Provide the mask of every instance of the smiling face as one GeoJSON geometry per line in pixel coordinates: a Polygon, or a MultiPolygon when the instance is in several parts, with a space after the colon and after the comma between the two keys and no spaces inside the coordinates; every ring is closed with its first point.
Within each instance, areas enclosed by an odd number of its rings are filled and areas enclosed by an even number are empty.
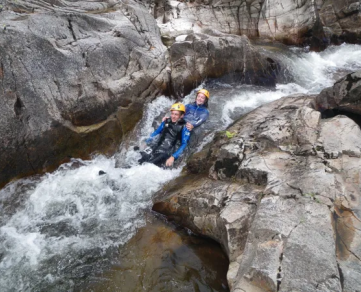
{"type": "Polygon", "coordinates": [[[184,112],[178,111],[173,110],[172,112],[171,110],[171,118],[172,122],[176,122],[185,115],[182,113],[184,112]]]}
{"type": "Polygon", "coordinates": [[[205,102],[207,97],[202,93],[198,93],[197,97],[196,98],[196,103],[199,107],[199,105],[203,105],[205,102]]]}

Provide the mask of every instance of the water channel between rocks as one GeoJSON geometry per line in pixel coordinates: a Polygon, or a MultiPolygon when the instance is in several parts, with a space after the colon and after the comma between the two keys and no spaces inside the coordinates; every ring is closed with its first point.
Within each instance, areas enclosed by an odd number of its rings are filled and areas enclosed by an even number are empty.
{"type": "MultiPolygon", "coordinates": [[[[194,236],[185,230],[170,224],[150,212],[152,205],[152,195],[166,183],[179,175],[183,165],[173,170],[165,170],[152,165],[136,165],[139,154],[132,148],[149,135],[173,102],[165,97],[160,97],[147,106],[144,117],[135,130],[131,138],[123,143],[118,154],[110,158],[99,156],[90,161],[74,160],[59,167],[55,172],[11,182],[0,191],[0,291],[227,291],[226,278],[228,262],[219,245],[208,240],[194,236]],[[104,170],[107,174],[102,176],[98,175],[99,170],[104,170]]],[[[283,64],[279,82],[274,89],[241,84],[231,78],[225,78],[208,82],[206,87],[212,91],[209,108],[211,117],[202,130],[206,138],[197,145],[198,149],[211,140],[215,131],[225,130],[234,120],[260,105],[294,93],[314,94],[331,85],[339,78],[350,72],[361,69],[361,45],[343,45],[338,47],[331,47],[322,53],[306,52],[300,49],[275,46],[260,46],[261,50],[271,52],[271,57],[283,64]]],[[[195,96],[193,92],[184,99],[185,103],[192,101],[195,96]]]]}

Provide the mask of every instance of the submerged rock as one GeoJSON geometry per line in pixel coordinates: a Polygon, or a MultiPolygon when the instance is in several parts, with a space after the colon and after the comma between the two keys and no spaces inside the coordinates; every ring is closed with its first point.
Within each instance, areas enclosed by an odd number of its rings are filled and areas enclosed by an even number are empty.
{"type": "Polygon", "coordinates": [[[339,115],[329,119],[321,119],[321,113],[313,108],[314,96],[297,95],[284,98],[260,107],[241,118],[227,130],[232,137],[219,133],[211,144],[189,161],[188,173],[171,183],[155,196],[153,210],[164,214],[195,232],[209,236],[221,243],[230,258],[228,281],[232,291],[354,291],[360,289],[359,279],[361,275],[361,235],[360,231],[361,213],[361,131],[359,126],[347,116],[339,115]]]}

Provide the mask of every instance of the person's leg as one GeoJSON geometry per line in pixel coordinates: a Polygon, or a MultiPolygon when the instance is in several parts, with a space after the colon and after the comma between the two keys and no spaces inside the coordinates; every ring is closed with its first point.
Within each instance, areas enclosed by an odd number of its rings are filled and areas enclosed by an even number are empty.
{"type": "Polygon", "coordinates": [[[159,167],[161,167],[166,161],[169,157],[170,156],[166,153],[158,153],[156,154],[147,162],[152,163],[158,166],[159,167]]]}
{"type": "Polygon", "coordinates": [[[149,161],[152,157],[152,155],[144,152],[142,150],[140,153],[142,157],[138,161],[139,164],[143,164],[145,162],[149,162],[149,161]]]}

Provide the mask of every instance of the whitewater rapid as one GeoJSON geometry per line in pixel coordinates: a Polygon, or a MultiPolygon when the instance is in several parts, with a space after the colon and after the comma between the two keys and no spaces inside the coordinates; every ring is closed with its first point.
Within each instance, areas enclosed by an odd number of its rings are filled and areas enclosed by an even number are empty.
{"type": "MultiPolygon", "coordinates": [[[[305,49],[299,48],[291,48],[290,51],[277,56],[277,60],[282,63],[285,70],[291,77],[292,82],[284,83],[277,83],[275,89],[269,89],[248,85],[238,85],[220,84],[219,87],[231,90],[226,98],[221,97],[224,104],[221,117],[222,125],[225,127],[234,121],[239,116],[261,105],[278,99],[282,97],[297,94],[316,94],[322,91],[322,89],[332,86],[333,83],[347,74],[361,69],[361,45],[344,44],[340,46],[331,46],[321,53],[309,52],[305,49]]],[[[212,103],[216,101],[212,100],[212,103]]]]}
{"type": "MultiPolygon", "coordinates": [[[[0,191],[0,206],[2,211],[0,217],[0,291],[63,291],[72,290],[78,280],[98,272],[109,264],[106,259],[111,258],[112,249],[127,242],[145,222],[143,212],[150,209],[152,205],[152,196],[165,183],[180,175],[181,167],[170,170],[162,169],[150,164],[138,165],[139,153],[131,148],[141,143],[155,128],[174,101],[162,96],[146,106],[144,116],[134,133],[133,138],[121,147],[120,151],[116,156],[109,158],[98,156],[89,161],[75,159],[68,163],[61,165],[55,172],[10,183],[0,191]],[[121,159],[124,167],[116,168],[117,159],[121,159]],[[106,175],[99,175],[100,170],[106,171],[106,175]],[[158,122],[154,123],[154,117],[158,122]]],[[[338,47],[331,47],[321,53],[310,52],[297,48],[281,55],[280,59],[292,76],[292,82],[277,85],[275,89],[267,89],[262,87],[240,84],[230,84],[213,81],[208,84],[211,94],[209,108],[211,115],[204,128],[209,134],[199,147],[211,140],[214,132],[226,129],[228,125],[245,113],[261,105],[291,94],[314,94],[331,85],[339,78],[350,72],[361,69],[361,45],[343,45],[338,47]]],[[[195,90],[185,98],[184,103],[193,102],[195,90]]]]}

